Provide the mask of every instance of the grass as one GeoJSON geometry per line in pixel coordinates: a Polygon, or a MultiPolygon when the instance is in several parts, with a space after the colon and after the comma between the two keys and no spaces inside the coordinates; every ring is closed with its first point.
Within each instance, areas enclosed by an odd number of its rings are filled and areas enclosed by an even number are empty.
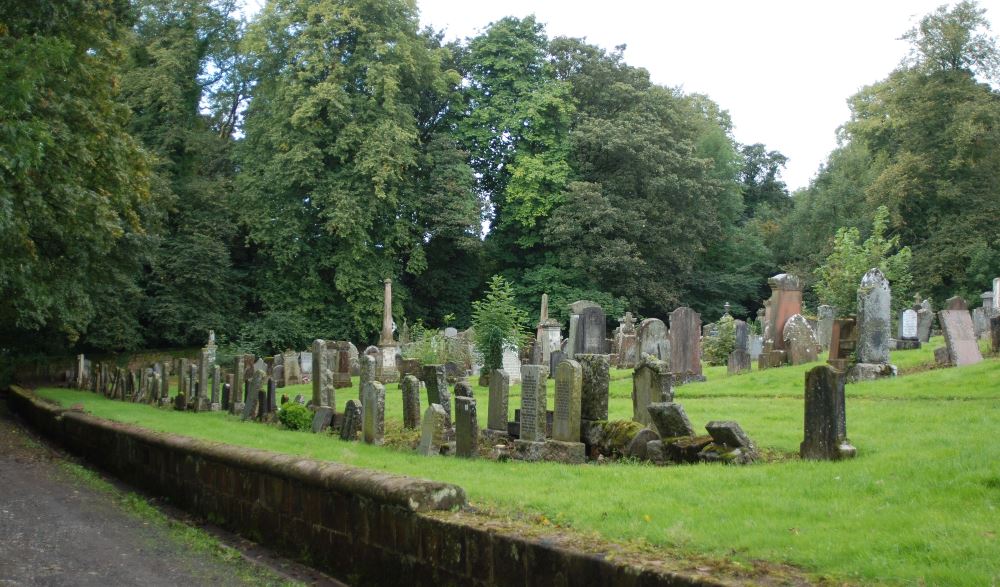
{"type": "MultiPolygon", "coordinates": [[[[743,561],[763,560],[794,564],[820,577],[867,582],[985,585],[1000,583],[1000,444],[994,440],[1000,428],[1000,359],[958,369],[921,369],[933,360],[934,341],[919,350],[893,352],[893,361],[909,376],[848,386],[848,436],[859,451],[858,459],[837,463],[800,461],[796,455],[802,437],[804,372],[817,364],[768,370],[729,378],[724,368],[706,367],[707,382],[680,386],[675,393],[697,428],[713,419],[736,419],[759,445],[773,453],[789,455],[787,460],[745,467],[695,465],[662,467],[628,464],[572,466],[420,457],[411,452],[375,447],[249,423],[218,413],[184,413],[107,400],[86,392],[46,389],[39,392],[66,405],[80,402],[95,415],[165,431],[456,483],[466,488],[472,504],[507,515],[524,514],[615,541],[652,546],[674,556],[699,555],[743,561]]],[[[631,371],[612,371],[610,417],[631,418],[631,371]]],[[[401,421],[402,401],[397,384],[387,385],[386,418],[401,421]]],[[[483,425],[487,411],[487,389],[475,388],[483,425]]],[[[337,391],[338,406],[357,395],[356,387],[337,391]]],[[[292,398],[297,393],[310,394],[308,385],[282,389],[292,398]]],[[[512,387],[510,410],[519,405],[519,387],[512,387]]]]}

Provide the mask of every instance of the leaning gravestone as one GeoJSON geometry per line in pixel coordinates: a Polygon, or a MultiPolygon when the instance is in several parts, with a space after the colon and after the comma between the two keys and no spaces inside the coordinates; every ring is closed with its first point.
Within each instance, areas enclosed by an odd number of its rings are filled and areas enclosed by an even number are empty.
{"type": "Polygon", "coordinates": [[[574,360],[568,360],[558,364],[555,380],[555,402],[552,433],[553,440],[565,442],[580,442],[581,401],[583,380],[582,369],[579,362],[574,360]]]}
{"type": "Polygon", "coordinates": [[[473,397],[465,396],[455,396],[456,442],[456,456],[466,458],[475,458],[478,452],[479,432],[476,408],[476,401],[473,397]]]}
{"type": "MultiPolygon", "coordinates": [[[[955,366],[974,364],[983,360],[974,331],[970,314],[967,309],[950,309],[939,311],[938,316],[944,336],[950,363],[955,366]]],[[[957,307],[959,304],[950,304],[957,307]]]]}
{"type": "Polygon", "coordinates": [[[431,403],[424,414],[422,423],[421,438],[417,452],[424,456],[432,456],[441,454],[441,447],[447,443],[447,436],[450,429],[449,416],[441,405],[431,403]]]}
{"type": "Polygon", "coordinates": [[[805,401],[804,439],[800,446],[800,456],[804,459],[835,460],[854,457],[857,450],[848,442],[846,434],[845,387],[844,373],[827,365],[822,365],[812,369],[806,374],[805,401]]]}
{"type": "Polygon", "coordinates": [[[362,408],[361,403],[352,399],[347,401],[341,426],[340,435],[340,439],[346,441],[356,441],[362,426],[362,408]]]}
{"type": "Polygon", "coordinates": [[[524,365],[521,367],[522,373],[522,383],[519,440],[529,442],[537,442],[544,441],[546,429],[547,393],[546,385],[547,371],[544,366],[534,365],[524,365]]]}
{"type": "Polygon", "coordinates": [[[400,386],[402,394],[403,404],[403,425],[404,429],[417,429],[420,425],[420,395],[422,383],[414,375],[405,375],[401,381],[400,386]]]}
{"type": "Polygon", "coordinates": [[[649,427],[652,423],[648,410],[648,406],[654,403],[673,402],[672,376],[665,362],[654,358],[650,355],[645,355],[634,370],[632,398],[633,408],[633,420],[649,427]]]}
{"type": "Polygon", "coordinates": [[[680,307],[672,312],[670,316],[670,344],[671,354],[670,367],[674,375],[674,384],[678,385],[692,381],[705,381],[702,374],[700,336],[701,332],[701,321],[700,314],[687,307],[680,307]]]}
{"type": "Polygon", "coordinates": [[[446,369],[444,365],[425,365],[423,368],[423,379],[427,392],[428,400],[428,404],[437,404],[443,408],[448,418],[447,423],[450,428],[451,424],[451,399],[447,381],[446,369]]]}
{"type": "Polygon", "coordinates": [[[382,445],[384,441],[385,387],[380,383],[375,381],[363,384],[362,390],[364,394],[363,409],[363,424],[362,428],[363,440],[366,444],[382,445]]]}
{"type": "Polygon", "coordinates": [[[315,411],[312,423],[312,433],[320,433],[326,430],[330,425],[334,417],[333,409],[329,407],[320,407],[315,411]]]}
{"type": "Polygon", "coordinates": [[[671,402],[651,403],[647,408],[650,418],[660,435],[661,439],[666,439],[687,436],[694,436],[694,430],[681,404],[671,402]]]}
{"type": "Polygon", "coordinates": [[[489,397],[487,427],[490,431],[506,432],[507,428],[509,385],[509,376],[505,370],[500,369],[492,371],[489,378],[489,397]]]}
{"type": "Polygon", "coordinates": [[[574,358],[581,365],[583,380],[581,406],[581,419],[586,420],[608,420],[608,409],[610,378],[610,364],[608,355],[590,354],[579,354],[574,358]]]}
{"type": "Polygon", "coordinates": [[[669,334],[666,326],[661,319],[653,318],[647,318],[640,323],[637,333],[637,345],[638,349],[637,360],[641,359],[642,355],[651,355],[660,360],[668,362],[669,368],[670,350],[669,334]]]}
{"type": "Polygon", "coordinates": [[[783,327],[784,345],[788,362],[794,366],[816,361],[820,346],[816,339],[812,329],[805,318],[800,314],[793,314],[783,327]]]}

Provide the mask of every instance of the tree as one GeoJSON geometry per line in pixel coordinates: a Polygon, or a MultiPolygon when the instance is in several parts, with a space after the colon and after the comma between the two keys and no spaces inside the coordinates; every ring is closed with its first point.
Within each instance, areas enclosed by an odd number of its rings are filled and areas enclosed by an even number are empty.
{"type": "Polygon", "coordinates": [[[482,358],[483,372],[487,373],[502,368],[503,353],[507,349],[519,349],[525,340],[524,327],[528,320],[527,313],[520,309],[515,302],[513,291],[509,283],[500,276],[495,275],[491,278],[485,298],[472,302],[473,312],[472,324],[474,331],[475,345],[482,358]]]}
{"type": "Polygon", "coordinates": [[[0,78],[5,82],[0,97],[0,230],[0,295],[5,300],[0,309],[0,348],[62,350],[89,333],[100,331],[100,346],[110,349],[134,348],[139,342],[135,302],[131,299],[150,212],[149,157],[125,129],[129,112],[117,100],[122,31],[130,24],[127,4],[111,0],[72,3],[41,0],[36,2],[3,2],[0,6],[0,78]]]}
{"type": "Polygon", "coordinates": [[[981,75],[987,79],[995,79],[999,72],[1000,64],[995,38],[991,36],[989,22],[985,17],[986,10],[981,8],[974,1],[961,1],[950,10],[944,4],[920,20],[919,24],[903,35],[902,39],[911,42],[910,54],[905,63],[912,68],[924,71],[931,74],[948,71],[961,71],[981,75]]]}
{"type": "Polygon", "coordinates": [[[863,275],[872,268],[879,268],[891,284],[894,309],[899,310],[909,305],[912,282],[910,271],[912,256],[909,247],[899,247],[899,236],[886,238],[889,211],[882,205],[876,212],[871,235],[864,243],[859,243],[860,235],[856,228],[840,228],[834,238],[833,251],[824,264],[816,269],[817,280],[814,287],[821,303],[836,307],[840,315],[855,314],[857,290],[863,275]]]}

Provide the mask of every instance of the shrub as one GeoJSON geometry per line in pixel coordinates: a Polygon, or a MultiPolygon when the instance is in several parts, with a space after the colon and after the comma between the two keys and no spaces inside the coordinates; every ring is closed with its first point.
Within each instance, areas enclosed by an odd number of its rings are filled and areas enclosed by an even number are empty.
{"type": "Polygon", "coordinates": [[[311,430],[313,415],[309,409],[298,403],[290,402],[283,405],[278,414],[279,422],[286,428],[290,430],[311,430]]]}
{"type": "Polygon", "coordinates": [[[717,330],[718,334],[715,336],[704,336],[702,343],[703,353],[705,361],[714,366],[727,364],[729,355],[733,350],[735,346],[735,319],[730,315],[726,313],[717,323],[717,330]]]}
{"type": "Polygon", "coordinates": [[[509,348],[519,348],[525,338],[521,325],[527,322],[527,314],[515,304],[513,292],[510,284],[500,276],[494,275],[491,280],[485,299],[473,301],[473,319],[474,337],[477,351],[483,358],[483,371],[487,373],[502,366],[503,350],[509,348]]]}

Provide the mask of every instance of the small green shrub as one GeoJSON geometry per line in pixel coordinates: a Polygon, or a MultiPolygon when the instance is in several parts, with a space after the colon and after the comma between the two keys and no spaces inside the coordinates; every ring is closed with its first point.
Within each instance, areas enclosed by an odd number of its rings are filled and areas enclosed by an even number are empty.
{"type": "Polygon", "coordinates": [[[726,365],[728,361],[728,357],[735,347],[735,320],[731,315],[727,314],[718,320],[717,327],[718,334],[715,336],[705,336],[702,341],[703,355],[704,360],[713,366],[726,365]]]}
{"type": "Polygon", "coordinates": [[[283,405],[278,414],[279,421],[286,429],[293,430],[311,430],[313,416],[310,410],[302,405],[294,402],[290,402],[283,405]]]}

